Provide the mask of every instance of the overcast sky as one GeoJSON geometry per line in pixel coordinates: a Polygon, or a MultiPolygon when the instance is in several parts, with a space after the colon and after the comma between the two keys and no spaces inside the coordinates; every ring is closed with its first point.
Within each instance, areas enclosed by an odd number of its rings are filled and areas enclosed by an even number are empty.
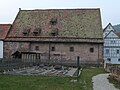
{"type": "Polygon", "coordinates": [[[96,7],[101,9],[102,22],[103,28],[110,22],[114,25],[119,24],[120,24],[120,0],[0,0],[0,23],[12,23],[14,21],[15,17],[17,14],[19,10],[19,8],[24,9],[43,9],[48,8],[46,9],[51,8],[96,8],[96,7]]]}

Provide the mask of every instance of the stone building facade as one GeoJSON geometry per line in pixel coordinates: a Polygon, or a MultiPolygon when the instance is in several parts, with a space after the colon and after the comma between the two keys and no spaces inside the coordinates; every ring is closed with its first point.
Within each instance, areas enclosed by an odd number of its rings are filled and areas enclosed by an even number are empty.
{"type": "Polygon", "coordinates": [[[4,42],[4,58],[20,58],[26,60],[26,59],[33,60],[53,60],[58,61],[63,60],[67,60],[68,62],[76,60],[76,57],[79,56],[81,61],[85,61],[94,62],[92,61],[98,62],[98,60],[102,60],[103,59],[103,55],[102,51],[103,49],[103,36],[101,21],[100,10],[101,9],[98,8],[94,9],[58,9],[38,10],[20,10],[13,23],[4,42]]]}

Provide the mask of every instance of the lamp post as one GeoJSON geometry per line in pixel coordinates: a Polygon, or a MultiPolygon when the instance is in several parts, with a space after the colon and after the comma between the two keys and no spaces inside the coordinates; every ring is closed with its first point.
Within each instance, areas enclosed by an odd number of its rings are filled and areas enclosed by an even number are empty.
{"type": "Polygon", "coordinates": [[[77,56],[77,83],[79,80],[79,76],[80,64],[80,58],[81,57],[77,56]]]}
{"type": "Polygon", "coordinates": [[[51,47],[50,40],[49,38],[49,52],[48,61],[49,59],[48,64],[50,64],[50,58],[51,54],[50,56],[51,51],[51,47]]]}

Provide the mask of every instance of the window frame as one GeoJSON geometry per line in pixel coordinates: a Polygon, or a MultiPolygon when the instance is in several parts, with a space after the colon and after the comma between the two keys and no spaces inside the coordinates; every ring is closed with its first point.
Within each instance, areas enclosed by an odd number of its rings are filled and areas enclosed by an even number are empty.
{"type": "Polygon", "coordinates": [[[90,53],[94,53],[94,48],[92,48],[94,47],[90,48],[89,52],[90,50],[90,53]]]}
{"type": "Polygon", "coordinates": [[[70,52],[74,52],[74,47],[72,46],[68,48],[70,49],[69,50],[70,52]]]}
{"type": "Polygon", "coordinates": [[[108,50],[107,48],[105,51],[106,54],[109,54],[110,52],[109,48],[108,50]]]}
{"type": "Polygon", "coordinates": [[[56,25],[57,23],[57,18],[51,18],[50,23],[52,25],[56,25]]]}
{"type": "Polygon", "coordinates": [[[107,58],[107,61],[111,62],[111,58],[107,58]]]}
{"type": "Polygon", "coordinates": [[[118,58],[118,62],[120,62],[120,58],[118,58]]]}
{"type": "Polygon", "coordinates": [[[39,46],[35,46],[35,50],[38,51],[39,51],[39,46]]]}
{"type": "Polygon", "coordinates": [[[117,48],[116,53],[117,54],[119,54],[120,52],[117,48]]]}
{"type": "Polygon", "coordinates": [[[55,51],[55,46],[52,46],[51,49],[51,51],[55,51]]]}

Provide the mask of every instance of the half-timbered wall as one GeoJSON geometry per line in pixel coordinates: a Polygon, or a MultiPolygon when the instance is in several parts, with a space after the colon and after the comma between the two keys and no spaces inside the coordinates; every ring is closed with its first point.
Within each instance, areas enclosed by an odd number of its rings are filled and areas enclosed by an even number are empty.
{"type": "Polygon", "coordinates": [[[104,34],[104,36],[107,31],[108,35],[107,33],[104,39],[104,58],[105,62],[115,64],[120,64],[120,38],[116,35],[114,31],[116,30],[113,30],[112,26],[108,25],[108,26],[105,31],[104,34]]]}

